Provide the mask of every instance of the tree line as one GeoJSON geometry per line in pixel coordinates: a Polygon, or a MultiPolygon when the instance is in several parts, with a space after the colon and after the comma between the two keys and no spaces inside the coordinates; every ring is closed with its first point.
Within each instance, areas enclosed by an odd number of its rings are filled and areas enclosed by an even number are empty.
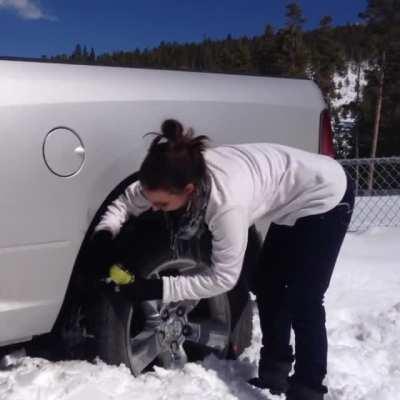
{"type": "Polygon", "coordinates": [[[44,60],[99,65],[156,68],[265,75],[269,76],[313,79],[320,87],[327,103],[331,108],[335,130],[335,142],[338,158],[400,156],[400,0],[368,0],[366,10],[360,10],[360,23],[335,26],[332,16],[322,16],[318,28],[311,30],[304,30],[306,18],[297,0],[286,5],[285,25],[279,29],[268,23],[261,35],[251,37],[245,36],[234,38],[229,34],[224,40],[205,39],[199,43],[162,42],[156,48],[127,51],[120,51],[96,55],[95,50],[77,44],[73,52],[50,57],[42,56],[44,60]],[[346,76],[350,64],[357,76],[354,101],[339,108],[331,107],[338,96],[334,76],[346,76]],[[354,119],[354,124],[343,130],[340,120],[346,115],[354,119]],[[361,88],[360,78],[363,71],[367,84],[361,88]]]}

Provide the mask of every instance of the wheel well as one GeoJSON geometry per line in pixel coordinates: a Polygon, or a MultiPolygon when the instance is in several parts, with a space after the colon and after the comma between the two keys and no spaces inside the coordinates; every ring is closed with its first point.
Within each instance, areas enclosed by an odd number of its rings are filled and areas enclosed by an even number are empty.
{"type": "Polygon", "coordinates": [[[100,221],[101,217],[107,209],[108,205],[124,192],[127,187],[138,179],[138,172],[135,172],[119,183],[109,194],[103,202],[95,214],[87,230],[77,255],[69,281],[64,300],[59,313],[52,330],[53,333],[59,331],[71,308],[75,306],[77,302],[81,302],[81,299],[91,295],[89,286],[89,294],[87,284],[90,277],[90,261],[89,256],[87,253],[88,244],[95,228],[100,221]]]}

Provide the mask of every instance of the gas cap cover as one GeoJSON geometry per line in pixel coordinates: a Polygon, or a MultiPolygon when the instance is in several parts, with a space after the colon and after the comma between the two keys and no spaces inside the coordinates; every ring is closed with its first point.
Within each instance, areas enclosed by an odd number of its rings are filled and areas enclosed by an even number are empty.
{"type": "Polygon", "coordinates": [[[60,177],[69,177],[78,173],[81,169],[85,160],[85,149],[82,141],[76,132],[71,129],[64,127],[59,127],[51,130],[46,136],[43,146],[43,155],[45,163],[51,172],[60,177]]]}

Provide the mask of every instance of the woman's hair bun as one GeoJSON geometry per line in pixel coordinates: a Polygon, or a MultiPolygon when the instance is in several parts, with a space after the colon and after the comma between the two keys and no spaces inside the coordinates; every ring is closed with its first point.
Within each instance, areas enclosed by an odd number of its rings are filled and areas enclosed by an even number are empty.
{"type": "Polygon", "coordinates": [[[162,124],[161,128],[162,136],[171,141],[176,143],[182,140],[184,136],[184,129],[181,123],[176,120],[172,119],[166,119],[162,124]]]}
{"type": "Polygon", "coordinates": [[[184,130],[183,125],[178,121],[174,119],[165,119],[161,126],[161,132],[150,132],[145,135],[154,135],[155,137],[151,143],[147,154],[140,168],[139,174],[142,185],[152,190],[157,189],[176,190],[180,191],[184,189],[188,183],[198,183],[205,177],[207,172],[206,163],[202,152],[206,149],[209,138],[205,135],[195,136],[192,128],[184,130]]]}

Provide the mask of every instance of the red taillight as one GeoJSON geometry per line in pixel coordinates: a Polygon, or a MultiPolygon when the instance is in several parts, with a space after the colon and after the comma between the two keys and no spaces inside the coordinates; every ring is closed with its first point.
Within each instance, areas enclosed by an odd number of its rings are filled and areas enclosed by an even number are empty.
{"type": "Polygon", "coordinates": [[[320,127],[319,150],[320,153],[328,156],[335,157],[335,152],[333,144],[333,135],[331,123],[331,116],[328,110],[326,109],[322,111],[320,119],[320,127]]]}

